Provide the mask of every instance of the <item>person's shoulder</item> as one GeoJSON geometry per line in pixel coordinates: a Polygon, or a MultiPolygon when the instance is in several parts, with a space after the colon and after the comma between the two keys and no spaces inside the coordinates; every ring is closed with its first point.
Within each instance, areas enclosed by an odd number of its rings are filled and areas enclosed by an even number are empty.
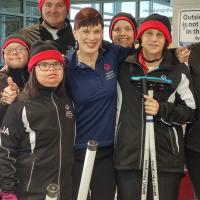
{"type": "Polygon", "coordinates": [[[102,48],[106,50],[109,50],[111,48],[112,44],[112,43],[106,40],[103,40],[102,43],[102,48]]]}
{"type": "Polygon", "coordinates": [[[190,71],[189,66],[184,63],[178,63],[174,65],[173,64],[171,70],[173,73],[178,75],[179,74],[184,74],[188,76],[189,74],[190,76],[190,71]]]}
{"type": "Polygon", "coordinates": [[[76,53],[76,49],[72,48],[69,50],[68,50],[64,57],[65,61],[65,65],[66,65],[70,68],[74,68],[72,67],[76,66],[77,62],[76,53]]]}
{"type": "Polygon", "coordinates": [[[103,44],[102,49],[104,54],[105,53],[116,51],[120,51],[119,50],[124,48],[125,49],[127,49],[123,47],[119,45],[113,44],[115,43],[110,43],[107,41],[106,40],[103,44]]]}
{"type": "Polygon", "coordinates": [[[22,91],[18,94],[18,95],[16,99],[10,106],[12,105],[13,109],[17,110],[20,114],[22,112],[24,107],[26,107],[27,104],[30,104],[31,99],[33,101],[34,101],[33,98],[31,98],[24,90],[22,91]]]}
{"type": "Polygon", "coordinates": [[[71,60],[76,53],[76,49],[74,48],[70,48],[65,55],[65,59],[71,60]]]}
{"type": "Polygon", "coordinates": [[[34,32],[39,30],[39,26],[41,25],[38,24],[33,24],[33,25],[26,27],[23,28],[19,30],[20,35],[21,34],[29,32],[34,32]]]}

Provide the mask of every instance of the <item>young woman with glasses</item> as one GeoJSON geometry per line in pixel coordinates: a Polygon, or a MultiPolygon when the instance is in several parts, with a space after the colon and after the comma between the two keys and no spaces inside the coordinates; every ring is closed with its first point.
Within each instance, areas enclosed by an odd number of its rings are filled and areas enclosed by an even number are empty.
{"type": "Polygon", "coordinates": [[[52,183],[57,184],[59,188],[58,195],[58,200],[71,200],[72,191],[71,182],[71,173],[73,162],[73,156],[74,134],[75,124],[73,107],[71,99],[64,87],[64,66],[63,68],[64,59],[53,41],[39,41],[30,49],[30,60],[28,65],[28,69],[30,73],[30,77],[23,91],[18,95],[17,100],[10,105],[3,120],[1,128],[0,149],[0,189],[3,200],[8,199],[17,200],[15,199],[25,200],[30,199],[34,200],[45,199],[47,186],[52,183]]]}

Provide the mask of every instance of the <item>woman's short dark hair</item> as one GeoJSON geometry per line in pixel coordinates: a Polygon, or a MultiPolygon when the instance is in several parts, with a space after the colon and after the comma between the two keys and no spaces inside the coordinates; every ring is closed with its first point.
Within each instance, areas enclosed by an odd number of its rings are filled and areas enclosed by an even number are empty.
{"type": "Polygon", "coordinates": [[[101,24],[102,28],[104,27],[103,19],[101,14],[95,9],[93,8],[88,7],[81,9],[76,15],[74,21],[74,29],[76,30],[80,28],[81,27],[95,26],[99,24],[101,24]]]}
{"type": "MultiPolygon", "coordinates": [[[[36,76],[35,67],[34,67],[31,72],[29,78],[29,79],[26,84],[24,90],[28,95],[32,97],[36,97],[39,96],[39,89],[44,88],[46,87],[44,86],[42,86],[38,81],[36,76]]],[[[64,81],[64,77],[63,75],[63,79],[62,81],[55,89],[55,93],[59,96],[61,96],[65,94],[66,93],[65,84],[64,86],[65,79],[64,81]]],[[[64,74],[64,71],[63,72],[64,74]]]]}

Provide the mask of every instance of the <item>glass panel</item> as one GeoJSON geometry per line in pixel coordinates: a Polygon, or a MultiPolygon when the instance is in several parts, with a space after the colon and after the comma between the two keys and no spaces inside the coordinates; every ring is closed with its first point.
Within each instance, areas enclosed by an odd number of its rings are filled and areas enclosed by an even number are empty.
{"type": "Polygon", "coordinates": [[[104,8],[103,10],[104,10],[103,14],[103,18],[106,19],[111,19],[113,17],[114,11],[114,3],[105,3],[103,4],[104,8]]]}
{"type": "Polygon", "coordinates": [[[132,14],[135,18],[136,14],[136,2],[122,2],[121,5],[121,11],[124,12],[132,14]]]}
{"type": "Polygon", "coordinates": [[[96,4],[94,3],[92,4],[71,4],[70,13],[70,20],[73,20],[74,19],[76,14],[78,13],[81,8],[88,7],[92,7],[98,10],[100,9],[100,6],[97,2],[96,4]]]}
{"type": "Polygon", "coordinates": [[[41,16],[41,14],[36,3],[31,2],[27,2],[26,7],[26,15],[33,16],[41,16]]]}
{"type": "Polygon", "coordinates": [[[163,15],[167,16],[168,17],[172,17],[173,13],[173,11],[172,7],[158,3],[153,3],[153,12],[163,15]]]}
{"type": "MultiPolygon", "coordinates": [[[[5,38],[6,37],[11,34],[15,32],[17,32],[22,28],[23,24],[23,18],[21,17],[16,16],[0,15],[0,45],[1,47],[5,38]]],[[[0,65],[2,64],[2,60],[0,57],[0,65]]]]}
{"type": "Polygon", "coordinates": [[[18,13],[23,13],[23,1],[21,0],[1,0],[0,3],[0,11],[5,12],[15,13],[20,14],[18,13]]]}
{"type": "Polygon", "coordinates": [[[38,3],[38,0],[26,0],[30,2],[38,3]]]}
{"type": "Polygon", "coordinates": [[[106,40],[112,42],[109,36],[109,26],[106,26],[105,24],[104,29],[104,38],[103,36],[104,40],[106,40]]]}
{"type": "Polygon", "coordinates": [[[140,4],[140,18],[143,18],[148,16],[149,14],[150,16],[150,2],[148,1],[141,1],[140,4]]]}

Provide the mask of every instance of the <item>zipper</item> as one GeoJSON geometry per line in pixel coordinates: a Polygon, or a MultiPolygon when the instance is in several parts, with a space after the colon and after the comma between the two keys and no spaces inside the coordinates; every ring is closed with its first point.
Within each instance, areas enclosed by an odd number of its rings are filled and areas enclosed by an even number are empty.
{"type": "MultiPolygon", "coordinates": [[[[62,130],[60,120],[58,109],[56,102],[55,104],[54,96],[54,92],[52,92],[51,97],[52,102],[55,107],[56,111],[57,118],[59,127],[60,135],[60,140],[59,144],[60,154],[59,169],[58,180],[58,186],[60,186],[60,178],[61,174],[62,158],[62,142],[61,144],[62,138],[62,130]]],[[[58,194],[58,200],[60,199],[60,191],[58,194]]]]}
{"type": "MultiPolygon", "coordinates": [[[[141,108],[142,106],[141,113],[141,121],[142,125],[141,130],[141,136],[140,151],[140,156],[139,165],[139,169],[142,169],[143,165],[143,161],[144,147],[144,139],[145,135],[144,130],[145,132],[144,125],[144,121],[145,123],[144,116],[144,98],[142,98],[142,104],[141,108]]],[[[144,69],[140,63],[138,63],[139,61],[137,62],[133,62],[133,64],[137,65],[141,70],[142,71],[144,76],[148,76],[147,75],[144,69]]]]}

